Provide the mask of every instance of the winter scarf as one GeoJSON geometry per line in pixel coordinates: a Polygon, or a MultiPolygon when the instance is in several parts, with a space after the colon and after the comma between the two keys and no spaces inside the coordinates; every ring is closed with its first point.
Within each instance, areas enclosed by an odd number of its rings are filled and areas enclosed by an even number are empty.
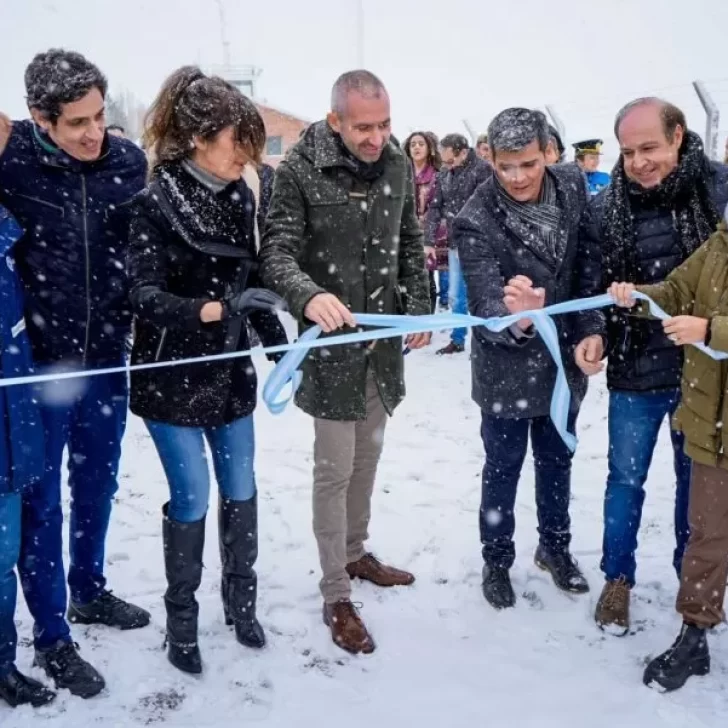
{"type": "Polygon", "coordinates": [[[385,155],[383,154],[375,163],[367,163],[357,158],[345,145],[342,138],[339,134],[334,133],[335,138],[340,149],[345,166],[359,179],[365,182],[373,182],[379,178],[384,172],[386,165],[385,155]]]}
{"type": "Polygon", "coordinates": [[[242,182],[231,182],[216,194],[208,184],[201,180],[197,170],[191,170],[188,163],[172,163],[159,164],[154,171],[154,176],[161,186],[192,237],[202,240],[214,239],[238,247],[248,247],[254,251],[255,241],[249,238],[251,229],[246,223],[254,214],[253,205],[243,195],[247,190],[242,182]]]}
{"type": "Polygon", "coordinates": [[[424,216],[428,205],[432,198],[433,187],[437,173],[434,167],[428,164],[420,172],[416,172],[415,177],[415,188],[417,193],[416,202],[416,213],[419,220],[424,216]]]}
{"type": "Polygon", "coordinates": [[[548,170],[544,176],[541,193],[537,203],[525,203],[519,202],[511,198],[495,176],[498,203],[505,214],[505,225],[518,238],[526,244],[553,267],[557,267],[565,252],[568,240],[568,232],[562,224],[562,212],[559,204],[556,186],[548,170]]]}
{"type": "Polygon", "coordinates": [[[613,170],[611,184],[605,192],[604,241],[604,285],[607,286],[616,280],[640,283],[635,255],[634,232],[632,224],[633,204],[645,208],[664,208],[672,211],[683,259],[687,259],[714,231],[721,217],[712,202],[709,178],[709,163],[704,153],[702,141],[694,132],[688,131],[682,146],[678,166],[656,188],[644,189],[629,181],[625,174],[621,156],[613,170]]]}

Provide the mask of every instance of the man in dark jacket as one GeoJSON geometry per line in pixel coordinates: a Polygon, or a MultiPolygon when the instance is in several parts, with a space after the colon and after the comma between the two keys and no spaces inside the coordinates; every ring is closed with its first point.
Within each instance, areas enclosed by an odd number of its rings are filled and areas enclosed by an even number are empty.
{"type": "MultiPolygon", "coordinates": [[[[325,121],[311,125],[278,168],[261,251],[261,275],[265,284],[286,299],[290,310],[304,328],[317,323],[327,332],[355,325],[352,313],[430,313],[422,234],[416,218],[412,170],[402,150],[391,140],[389,97],[380,80],[365,70],[342,75],[333,87],[332,110],[325,121]]],[[[364,549],[370,515],[370,502],[387,419],[405,396],[402,339],[390,339],[367,345],[315,349],[303,364],[303,382],[297,394],[297,404],[315,420],[313,519],[323,574],[324,619],[336,644],[351,652],[372,652],[375,644],[350,600],[350,578],[360,577],[380,586],[408,585],[415,581],[412,575],[385,565],[364,549]]],[[[407,346],[416,349],[429,343],[429,335],[408,336],[407,346]]]]}
{"type": "MultiPolygon", "coordinates": [[[[22,490],[42,479],[44,453],[43,428],[36,402],[28,385],[0,387],[0,698],[12,706],[30,704],[39,707],[52,701],[56,695],[41,684],[19,672],[15,664],[17,635],[14,619],[17,593],[15,569],[21,550],[22,490]]],[[[22,305],[22,295],[12,251],[23,231],[6,209],[0,206],[0,376],[4,379],[32,374],[32,361],[22,305]]]]}
{"type": "MultiPolygon", "coordinates": [[[[570,166],[546,166],[546,153],[550,140],[548,122],[541,112],[517,108],[501,112],[490,125],[488,134],[494,169],[493,177],[479,188],[454,221],[454,233],[466,283],[471,313],[482,318],[535,309],[579,297],[588,278],[578,247],[579,222],[588,200],[580,171],[570,166]]],[[[473,398],[482,410],[482,437],[487,455],[483,473],[480,525],[484,560],[483,593],[494,608],[512,607],[516,601],[509,574],[515,555],[513,538],[516,491],[530,436],[534,453],[536,490],[540,540],[534,561],[550,573],[557,587],[576,594],[588,591],[588,585],[571,554],[569,509],[572,454],[558,433],[548,413],[557,370],[542,339],[535,335],[531,321],[524,320],[499,334],[476,327],[473,338],[473,398]]],[[[578,344],[597,365],[601,357],[600,316],[588,313],[558,317],[556,322],[572,398],[569,427],[573,429],[588,383],[574,362],[573,351],[578,344]]]]}
{"type": "MultiPolygon", "coordinates": [[[[427,210],[424,223],[426,245],[435,247],[441,221],[446,220],[450,248],[448,258],[450,307],[454,314],[467,314],[467,296],[457,250],[454,245],[452,231],[452,222],[481,183],[492,176],[490,164],[477,156],[465,137],[459,134],[449,134],[441,140],[441,151],[443,162],[447,168],[438,175],[433,199],[427,210]]],[[[450,343],[436,353],[446,355],[464,352],[467,330],[463,328],[453,329],[450,343]]]]}
{"type": "MultiPolygon", "coordinates": [[[[111,366],[123,364],[131,318],[125,275],[129,201],[144,185],[146,165],[142,152],[131,142],[105,134],[104,101],[108,82],[98,69],[79,54],[54,49],[36,56],[25,72],[28,105],[34,120],[11,123],[5,116],[0,121],[0,202],[11,210],[26,232],[15,253],[25,289],[28,330],[37,366],[47,369],[111,366]]],[[[104,549],[113,498],[118,488],[117,474],[128,399],[126,376],[122,373],[53,384],[39,389],[46,443],[46,476],[23,495],[23,543],[19,569],[28,606],[35,620],[36,659],[58,686],[88,698],[104,687],[103,678],[77,654],[65,616],[67,602],[62,545],[61,464],[64,450],[68,444],[69,484],[71,489],[70,596],[69,619],[86,624],[104,624],[128,630],[148,624],[149,613],[118,598],[105,588],[104,549]]]]}
{"type": "MultiPolygon", "coordinates": [[[[683,112],[663,100],[648,98],[629,103],[617,116],[615,131],[622,152],[613,172],[611,185],[595,199],[585,219],[584,240],[592,258],[603,266],[594,294],[616,280],[646,285],[661,282],[712,234],[728,201],[728,168],[708,161],[698,135],[688,130],[683,112]]],[[[637,537],[644,498],[644,486],[662,422],[673,414],[678,406],[682,351],[666,337],[659,322],[636,319],[617,309],[607,315],[609,411],[609,470],[604,510],[604,534],[602,568],[607,580],[594,615],[599,626],[621,635],[629,630],[630,591],[635,582],[637,537]]],[[[676,546],[672,561],[678,574],[689,533],[688,516],[690,462],[683,450],[683,435],[671,431],[677,482],[675,513],[676,546]]]]}

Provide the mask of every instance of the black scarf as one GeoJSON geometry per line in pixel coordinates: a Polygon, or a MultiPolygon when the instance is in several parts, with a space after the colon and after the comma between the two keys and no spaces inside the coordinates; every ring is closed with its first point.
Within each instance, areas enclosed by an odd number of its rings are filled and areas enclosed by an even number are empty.
{"type": "Polygon", "coordinates": [[[604,287],[615,281],[641,282],[636,260],[633,221],[633,206],[648,208],[663,208],[672,211],[674,223],[682,253],[683,260],[688,258],[714,231],[720,219],[720,215],[712,201],[710,179],[710,164],[704,153],[702,141],[695,132],[687,131],[681,148],[678,166],[655,188],[645,190],[626,179],[621,156],[613,170],[611,184],[605,192],[604,213],[604,287]]]}
{"type": "Polygon", "coordinates": [[[334,136],[341,152],[346,168],[350,170],[356,177],[364,182],[373,182],[379,178],[383,173],[386,167],[385,152],[383,152],[379,159],[372,163],[365,162],[356,157],[346,146],[341,136],[334,132],[334,136]]]}
{"type": "Polygon", "coordinates": [[[519,202],[511,198],[495,176],[498,203],[505,215],[505,224],[514,235],[554,268],[557,268],[564,255],[568,242],[568,231],[562,224],[562,213],[554,180],[547,171],[544,176],[541,193],[537,203],[525,203],[519,202]]]}
{"type": "Polygon", "coordinates": [[[200,240],[216,240],[237,247],[255,249],[255,243],[250,238],[250,228],[249,219],[253,214],[253,208],[248,209],[248,195],[243,182],[232,182],[217,193],[186,170],[181,163],[165,163],[156,168],[154,177],[162,187],[189,234],[194,238],[200,240]]]}

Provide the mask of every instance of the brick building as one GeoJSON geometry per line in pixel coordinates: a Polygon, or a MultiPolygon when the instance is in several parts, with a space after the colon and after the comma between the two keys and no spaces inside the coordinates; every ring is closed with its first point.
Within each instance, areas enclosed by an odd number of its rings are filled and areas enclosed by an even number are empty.
{"type": "Polygon", "coordinates": [[[264,121],[267,134],[267,146],[264,160],[275,168],[284,157],[289,148],[297,142],[302,131],[309,125],[310,121],[302,119],[293,114],[259,101],[257,91],[257,80],[262,73],[261,69],[251,65],[243,66],[225,65],[221,66],[212,66],[207,69],[208,74],[220,76],[235,86],[249,98],[253,100],[264,121]]]}
{"type": "Polygon", "coordinates": [[[301,132],[311,123],[290,113],[269,105],[255,101],[255,104],[264,120],[267,134],[267,144],[265,161],[275,168],[291,146],[298,142],[301,132]]]}

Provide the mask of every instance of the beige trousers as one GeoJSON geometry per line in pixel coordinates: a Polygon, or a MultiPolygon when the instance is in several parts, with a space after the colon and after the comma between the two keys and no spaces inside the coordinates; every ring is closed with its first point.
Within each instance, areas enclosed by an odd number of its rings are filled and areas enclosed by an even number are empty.
{"type": "Polygon", "coordinates": [[[343,599],[349,599],[351,592],[350,579],[345,569],[346,565],[359,559],[365,554],[364,543],[367,539],[371,510],[371,499],[378,465],[382,451],[387,415],[372,374],[367,378],[367,418],[362,421],[338,421],[315,418],[313,509],[313,527],[318,546],[322,575],[320,586],[325,602],[331,604],[343,599]]]}

